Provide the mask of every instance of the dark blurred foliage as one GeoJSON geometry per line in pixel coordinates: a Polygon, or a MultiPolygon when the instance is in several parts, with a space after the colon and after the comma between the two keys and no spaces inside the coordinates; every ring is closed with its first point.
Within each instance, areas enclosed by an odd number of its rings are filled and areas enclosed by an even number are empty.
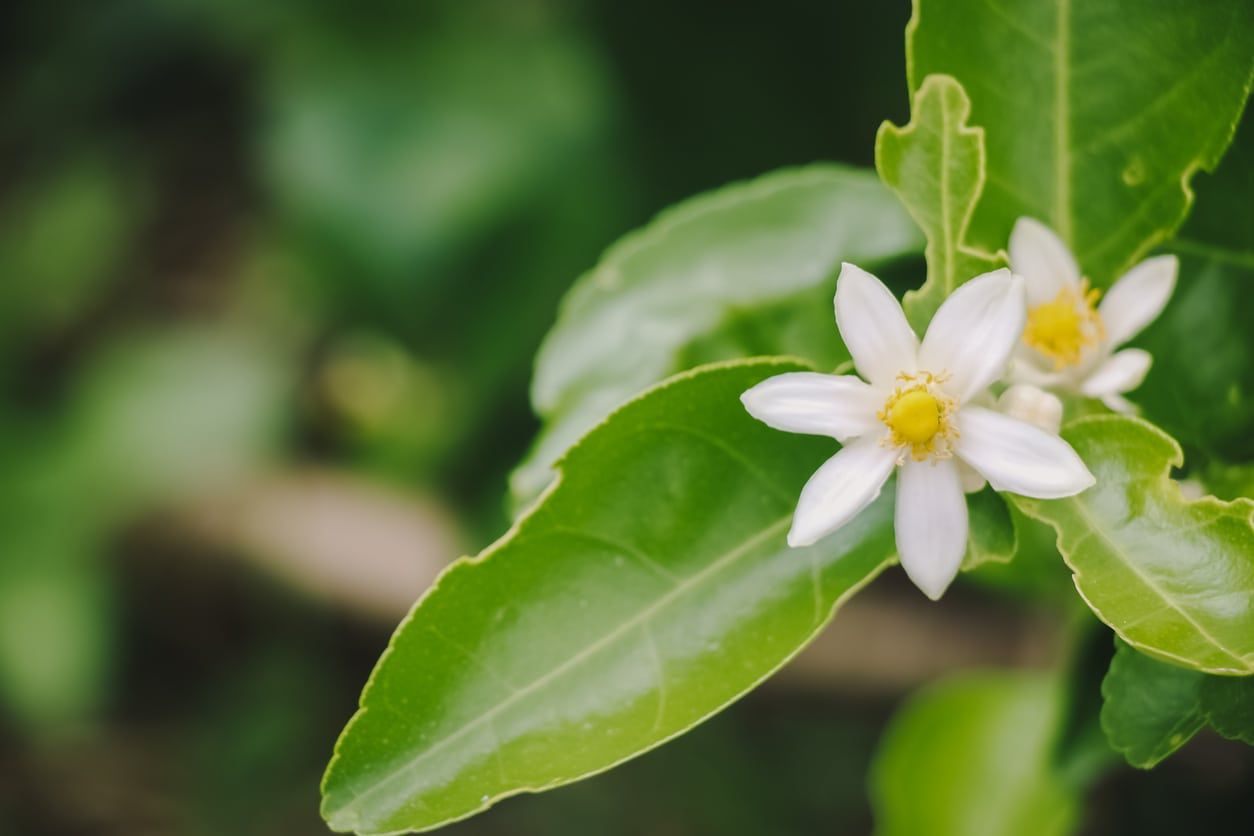
{"type": "MultiPolygon", "coordinates": [[[[412,511],[400,531],[427,531],[436,566],[504,529],[503,484],[536,429],[526,399],[531,358],[566,288],[613,240],[677,199],[781,166],[829,158],[868,165],[878,122],[907,115],[901,43],[908,2],[515,0],[374,3],[223,0],[49,0],[0,6],[0,702],[0,832],[27,834],[289,834],[318,832],[317,776],[403,601],[422,591],[358,514],[361,492],[335,493],[339,484],[376,486],[412,511]],[[344,590],[343,565],[391,594],[379,619],[344,590]],[[302,563],[301,534],[342,569],[320,582],[300,582],[328,568],[302,563]],[[297,477],[311,469],[334,475],[310,497],[297,477]],[[266,505],[272,481],[295,490],[266,505]]],[[[450,834],[795,834],[869,832],[863,775],[892,701],[765,691],[685,738],[603,777],[554,794],[516,799],[450,834]]],[[[1105,793],[1124,809],[1147,802],[1137,783],[1121,780],[1105,793]]],[[[1147,813],[1136,832],[1161,832],[1147,813]]]]}

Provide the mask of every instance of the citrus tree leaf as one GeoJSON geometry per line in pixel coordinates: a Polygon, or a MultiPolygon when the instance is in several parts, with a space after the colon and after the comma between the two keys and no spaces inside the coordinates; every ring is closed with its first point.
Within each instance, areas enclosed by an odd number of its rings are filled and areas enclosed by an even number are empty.
{"type": "Polygon", "coordinates": [[[808,549],[789,549],[784,539],[801,485],[832,450],[828,440],[777,433],[747,416],[738,395],[767,376],[805,367],[795,362],[768,359],[708,366],[673,378],[622,407],[566,453],[555,485],[505,536],[479,556],[454,563],[401,624],[363,693],[361,709],[345,730],[323,782],[323,813],[334,830],[379,833],[428,829],[469,815],[510,794],[551,788],[608,768],[683,732],[746,692],[790,658],[830,619],[836,607],[892,560],[892,492],[888,492],[841,532],[808,549]]]}
{"type": "Polygon", "coordinates": [[[921,332],[946,296],[964,282],[1005,263],[1000,256],[966,245],[966,233],[985,184],[985,142],[983,129],[967,124],[972,105],[961,85],[953,77],[938,75],[927,78],[912,95],[911,122],[902,129],[885,121],[876,135],[876,167],[884,183],[894,190],[926,236],[927,281],[921,288],[905,295],[904,306],[914,328],[921,332]]]}
{"type": "Polygon", "coordinates": [[[957,77],[972,99],[972,119],[987,130],[987,189],[972,219],[972,241],[989,248],[1004,247],[1015,219],[1028,215],[1050,224],[1069,243],[1085,271],[1098,285],[1106,286],[1156,244],[1166,241],[1185,218],[1192,198],[1188,182],[1199,168],[1213,170],[1231,139],[1247,95],[1254,66],[1254,5],[1247,3],[1199,3],[1192,0],[1164,0],[1149,6],[1136,0],[1084,3],[1073,0],[915,0],[914,15],[907,29],[907,67],[910,89],[920,90],[930,74],[943,73],[957,77]]]}
{"type": "Polygon", "coordinates": [[[1077,420],[1062,432],[1096,476],[1096,485],[1078,496],[1056,500],[1014,499],[1026,513],[1052,525],[1058,533],[1058,548],[1073,572],[1076,587],[1095,614],[1129,644],[1156,657],[1207,672],[1219,674],[1254,674],[1254,501],[1245,498],[1227,503],[1211,497],[1189,502],[1169,476],[1170,468],[1184,463],[1178,443],[1146,421],[1122,416],[1095,416],[1077,420]]]}
{"type": "MultiPolygon", "coordinates": [[[[532,403],[545,425],[530,455],[511,477],[511,491],[520,503],[534,497],[552,477],[551,465],[571,444],[624,400],[683,368],[683,355],[690,346],[732,327],[743,329],[745,316],[823,285],[829,298],[822,306],[831,322],[830,293],[842,260],[870,268],[888,259],[919,252],[923,243],[912,221],[870,172],[825,164],[773,173],[747,183],[733,185],[679,204],[610,248],[596,267],[577,282],[563,304],[560,317],[538,354],[532,390],[532,403]]],[[[754,353],[782,353],[779,347],[759,345],[754,353]]]]}
{"type": "Polygon", "coordinates": [[[913,697],[893,719],[882,740],[871,775],[871,792],[879,836],[1005,836],[1059,836],[1070,832],[1077,816],[1078,798],[1051,766],[1050,755],[1059,715],[1059,690],[1050,678],[1037,674],[988,673],[956,677],[931,687],[913,697]]]}
{"type": "Polygon", "coordinates": [[[1144,383],[1131,395],[1146,416],[1181,441],[1187,450],[1200,452],[1209,459],[1240,460],[1254,459],[1254,436],[1248,429],[1254,422],[1254,330],[1248,325],[1254,317],[1254,299],[1248,291],[1254,280],[1254,214],[1247,210],[1254,183],[1254,112],[1247,110],[1232,146],[1215,174],[1196,178],[1198,202],[1193,213],[1169,248],[1180,257],[1179,281],[1172,300],[1162,314],[1133,344],[1151,352],[1155,360],[1144,383]]]}
{"type": "Polygon", "coordinates": [[[1116,652],[1102,685],[1103,705],[1100,720],[1108,740],[1134,767],[1151,768],[1180,747],[1204,726],[1210,725],[1223,736],[1254,745],[1254,677],[1215,676],[1159,661],[1136,651],[1123,642],[1118,642],[1116,652]]]}

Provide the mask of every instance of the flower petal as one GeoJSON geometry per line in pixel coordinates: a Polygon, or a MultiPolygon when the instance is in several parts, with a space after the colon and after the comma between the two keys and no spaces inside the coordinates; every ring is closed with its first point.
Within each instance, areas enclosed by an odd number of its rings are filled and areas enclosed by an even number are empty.
{"type": "Polygon", "coordinates": [[[906,319],[899,303],[888,288],[874,276],[852,264],[844,263],[836,285],[835,310],[838,328],[859,372],[872,383],[882,386],[892,386],[899,373],[916,371],[918,340],[906,319]]]}
{"type": "Polygon", "coordinates": [[[936,373],[947,371],[952,376],[944,388],[963,402],[979,393],[1003,375],[1009,358],[1023,331],[1026,315],[1026,306],[1022,279],[1005,268],[978,276],[964,284],[945,300],[932,319],[919,351],[919,363],[922,369],[936,373]]]}
{"type": "Polygon", "coordinates": [[[1136,415],[1138,412],[1136,405],[1121,395],[1116,393],[1111,393],[1101,397],[1101,401],[1112,411],[1128,415],[1136,415]]]}
{"type": "Polygon", "coordinates": [[[1095,479],[1075,451],[1061,438],[1022,421],[979,407],[968,407],[958,411],[957,420],[959,435],[955,449],[956,454],[983,475],[994,489],[1042,499],[1061,498],[1079,493],[1095,483],[1095,479]]]}
{"type": "Polygon", "coordinates": [[[898,479],[895,513],[896,543],[900,561],[910,579],[932,600],[938,600],[957,574],[966,550],[968,533],[968,511],[960,480],[957,463],[952,460],[910,461],[902,466],[898,479]]]}
{"type": "Polygon", "coordinates": [[[1178,259],[1173,255],[1163,255],[1146,259],[1135,266],[1116,281],[1100,303],[1098,310],[1105,328],[1107,343],[1119,346],[1138,333],[1160,314],[1173,292],[1178,271],[1178,259]]]}
{"type": "Polygon", "coordinates": [[[885,397],[855,375],[839,376],[807,372],[794,372],[774,376],[762,381],[741,395],[741,401],[751,415],[769,426],[782,431],[830,436],[840,441],[869,433],[882,426],[875,413],[883,405],[885,397]]]}
{"type": "Polygon", "coordinates": [[[1047,226],[1029,217],[1020,217],[1012,230],[1008,248],[1011,269],[1026,279],[1028,302],[1033,305],[1053,300],[1066,285],[1078,283],[1081,277],[1077,263],[1066,244],[1047,226]]]}
{"type": "Polygon", "coordinates": [[[1097,397],[1131,391],[1139,386],[1144,379],[1152,364],[1152,356],[1149,352],[1139,349],[1124,349],[1111,356],[1100,365],[1083,381],[1080,390],[1086,396],[1097,397]]]}
{"type": "Polygon", "coordinates": [[[877,497],[895,466],[899,450],[879,444],[878,438],[866,437],[844,447],[817,470],[802,490],[788,537],[789,546],[796,547],[810,545],[839,528],[854,517],[877,497]]]}

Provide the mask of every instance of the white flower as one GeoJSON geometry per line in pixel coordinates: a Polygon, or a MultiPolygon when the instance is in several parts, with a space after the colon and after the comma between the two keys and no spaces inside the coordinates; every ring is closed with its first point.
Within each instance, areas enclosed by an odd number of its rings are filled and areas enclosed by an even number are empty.
{"type": "Polygon", "coordinates": [[[1174,290],[1179,261],[1172,255],[1156,256],[1141,262],[1117,280],[1098,305],[1099,290],[1090,289],[1069,249],[1051,229],[1027,217],[1018,219],[1009,242],[1010,269],[1025,278],[1029,310],[1023,339],[1010,373],[1013,380],[1101,399],[1110,409],[1130,413],[1134,408],[1122,395],[1140,386],[1153,360],[1148,352],[1138,349],[1113,350],[1147,327],[1161,312],[1174,290]]]}
{"type": "Polygon", "coordinates": [[[937,311],[921,344],[893,295],[877,278],[847,263],[838,278],[835,303],[837,325],[862,378],[802,372],[782,374],[765,380],[741,395],[749,414],[778,430],[831,436],[845,445],[814,474],[802,490],[787,541],[793,547],[809,545],[842,527],[875,499],[894,470],[900,468],[895,509],[896,543],[901,563],[914,583],[934,600],[942,595],[960,568],[968,539],[968,512],[961,485],[960,460],[998,489],[1040,498],[1068,497],[1093,485],[1094,479],[1076,453],[1062,439],[1027,423],[969,403],[1001,375],[1023,328],[1025,313],[1023,280],[1003,269],[974,278],[951,295],[937,311]]]}

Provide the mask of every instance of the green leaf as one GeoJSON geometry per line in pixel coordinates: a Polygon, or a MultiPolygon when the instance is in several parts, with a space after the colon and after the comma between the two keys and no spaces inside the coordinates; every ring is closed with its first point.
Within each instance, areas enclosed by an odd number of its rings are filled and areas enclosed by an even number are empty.
{"type": "Polygon", "coordinates": [[[1103,704],[1101,721],[1108,740],[1133,766],[1149,769],[1174,752],[1208,723],[1223,736],[1254,745],[1254,677],[1215,676],[1158,661],[1136,651],[1123,642],[1117,642],[1116,653],[1102,685],[1103,704]]]}
{"type": "Polygon", "coordinates": [[[1014,499],[1022,510],[1056,528],[1060,552],[1074,573],[1075,585],[1094,613],[1128,643],[1153,656],[1220,675],[1254,673],[1254,530],[1251,526],[1254,500],[1223,502],[1212,497],[1188,502],[1169,476],[1170,468],[1184,463],[1178,443],[1146,421],[1122,416],[1097,416],[1077,420],[1062,432],[1096,476],[1096,485],[1078,496],[1056,500],[1014,499]]]}
{"type": "Polygon", "coordinates": [[[1077,817],[1078,798],[1050,766],[1050,754],[1059,714],[1058,686],[1051,678],[1037,674],[992,673],[961,676],[930,687],[912,698],[896,716],[885,733],[871,776],[871,792],[879,836],[1053,836],[1069,833],[1077,817]]]}
{"type": "MultiPolygon", "coordinates": [[[[821,286],[828,289],[823,307],[830,323],[833,278],[844,260],[870,268],[887,259],[919,251],[922,243],[917,229],[890,194],[870,173],[834,165],[816,165],[774,173],[691,199],[661,214],[653,223],[621,240],[570,290],[557,323],[539,351],[532,391],[533,406],[546,424],[534,448],[511,478],[511,490],[519,502],[533,498],[552,477],[551,464],[578,438],[624,400],[681,369],[686,348],[731,328],[742,329],[746,314],[821,286]]],[[[758,346],[754,353],[781,353],[780,346],[758,346]]]]}
{"type": "Polygon", "coordinates": [[[970,535],[966,554],[963,564],[963,570],[969,570],[988,562],[1008,563],[1015,555],[1018,543],[1017,527],[1005,500],[990,488],[986,488],[978,492],[967,496],[970,535]]]}
{"type": "Polygon", "coordinates": [[[1173,298],[1161,317],[1132,343],[1151,352],[1154,360],[1146,379],[1131,396],[1142,409],[1144,415],[1193,450],[1228,459],[1254,457],[1254,436],[1249,431],[1254,422],[1254,331],[1249,327],[1254,318],[1254,301],[1249,290],[1254,284],[1254,267],[1246,267],[1219,258],[1181,253],[1180,279],[1173,298]]]}
{"type": "Polygon", "coordinates": [[[882,180],[895,191],[927,237],[928,280],[920,289],[907,293],[903,304],[914,328],[921,333],[942,301],[962,283],[1005,263],[1002,257],[967,245],[966,232],[985,184],[985,150],[983,129],[967,124],[972,106],[960,83],[948,76],[929,76],[912,96],[910,124],[901,129],[885,121],[876,136],[876,166],[882,180]]]}
{"type": "Polygon", "coordinates": [[[1156,244],[1166,241],[1185,218],[1192,198],[1188,183],[1198,168],[1213,170],[1228,145],[1249,90],[1254,63],[1254,4],[1165,0],[1149,6],[1136,0],[1085,3],[1074,0],[946,0],[918,0],[907,33],[907,70],[910,88],[918,91],[932,73],[944,73],[957,77],[972,99],[972,119],[987,130],[988,188],[971,221],[972,242],[991,248],[1004,247],[1015,219],[1029,215],[1050,224],[1070,245],[1084,270],[1098,285],[1106,286],[1156,244]]]}
{"type": "Polygon", "coordinates": [[[1155,359],[1147,378],[1132,397],[1143,409],[1146,417],[1163,427],[1189,449],[1230,461],[1254,459],[1254,435],[1248,431],[1254,423],[1254,330],[1248,326],[1254,315],[1254,299],[1248,291],[1254,280],[1254,214],[1247,210],[1254,184],[1254,112],[1248,110],[1232,146],[1215,175],[1197,178],[1198,207],[1169,248],[1181,258],[1178,286],[1167,309],[1133,344],[1150,351],[1155,359]]]}
{"type": "Polygon", "coordinates": [[[893,552],[891,491],[838,533],[809,549],[789,550],[784,539],[801,485],[831,451],[831,441],[775,432],[749,417],[738,400],[743,391],[768,376],[805,367],[792,361],[756,360],[709,366],[673,378],[616,411],[563,457],[555,486],[504,537],[477,557],[458,561],[442,576],[400,627],[363,693],[361,709],[343,733],[324,781],[323,814],[334,829],[373,833],[430,828],[465,817],[508,795],[555,787],[610,767],[678,735],[739,697],[787,661],[830,619],[836,606],[887,566],[893,552]]]}

